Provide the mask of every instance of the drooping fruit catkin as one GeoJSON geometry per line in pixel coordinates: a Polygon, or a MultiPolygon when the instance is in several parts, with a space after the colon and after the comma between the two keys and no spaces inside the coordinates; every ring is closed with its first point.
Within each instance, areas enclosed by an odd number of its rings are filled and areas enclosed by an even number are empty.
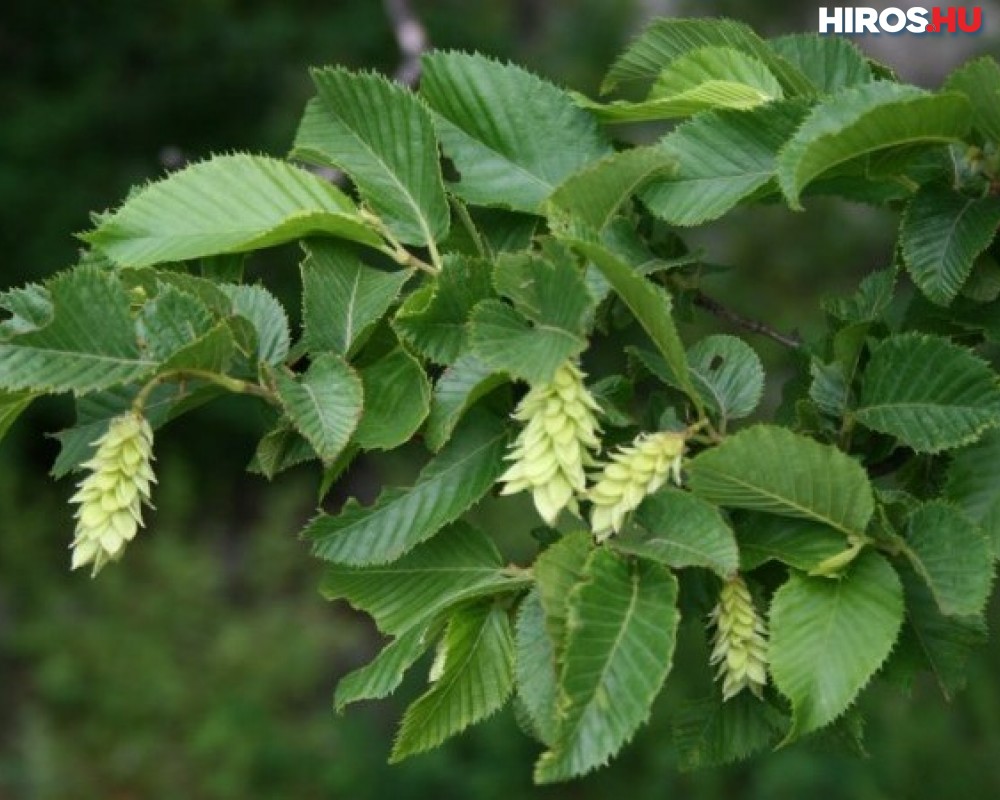
{"type": "Polygon", "coordinates": [[[531,490],[536,509],[548,525],[554,524],[561,510],[575,504],[575,495],[584,492],[586,480],[584,468],[592,463],[591,451],[599,449],[598,428],[595,414],[600,408],[584,384],[584,374],[573,362],[565,362],[556,372],[551,382],[533,386],[518,405],[513,417],[525,424],[506,457],[512,464],[499,479],[504,485],[501,493],[507,495],[526,490],[531,490]]]}
{"type": "Polygon", "coordinates": [[[620,531],[627,515],[637,507],[645,497],[659,489],[672,473],[675,481],[679,484],[681,459],[684,449],[684,435],[673,432],[660,432],[649,434],[642,434],[629,445],[621,447],[613,454],[586,495],[593,504],[591,527],[599,543],[620,531]]]}
{"type": "Polygon", "coordinates": [[[134,538],[142,522],[141,509],[143,503],[149,504],[151,484],[156,480],[151,466],[153,436],[151,427],[144,417],[134,412],[113,419],[107,431],[94,443],[96,450],[93,457],[83,465],[88,471],[70,501],[78,505],[76,531],[72,545],[72,570],[91,563],[93,576],[106,564],[120,557],[126,544],[134,538]]]}
{"type": "Polygon", "coordinates": [[[749,589],[741,577],[735,576],[726,582],[721,589],[718,602],[708,618],[714,627],[713,648],[709,662],[718,667],[716,676],[722,683],[723,700],[728,700],[747,687],[759,698],[767,681],[767,634],[765,622],[755,609],[749,589]]]}

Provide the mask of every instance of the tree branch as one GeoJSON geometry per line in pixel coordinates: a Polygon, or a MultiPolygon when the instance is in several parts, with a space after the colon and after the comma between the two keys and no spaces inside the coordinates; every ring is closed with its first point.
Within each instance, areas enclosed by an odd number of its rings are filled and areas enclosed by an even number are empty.
{"type": "Polygon", "coordinates": [[[402,57],[394,76],[398,82],[411,87],[415,86],[419,79],[421,69],[420,56],[429,48],[429,39],[425,28],[411,7],[409,0],[382,0],[385,12],[392,26],[394,35],[402,57]]]}
{"type": "Polygon", "coordinates": [[[797,336],[783,334],[765,323],[744,316],[730,309],[717,300],[706,294],[701,289],[695,289],[693,301],[695,305],[707,311],[715,316],[725,320],[742,329],[765,336],[788,348],[795,349],[802,349],[803,343],[797,336]]]}

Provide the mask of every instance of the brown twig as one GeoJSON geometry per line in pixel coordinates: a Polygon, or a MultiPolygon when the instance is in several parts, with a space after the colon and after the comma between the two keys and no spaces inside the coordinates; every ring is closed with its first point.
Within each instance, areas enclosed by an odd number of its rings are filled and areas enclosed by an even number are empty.
{"type": "Polygon", "coordinates": [[[429,39],[425,28],[411,7],[409,0],[382,0],[385,12],[392,26],[394,35],[403,60],[396,69],[394,77],[398,82],[411,87],[415,86],[420,77],[421,65],[420,56],[429,48],[429,39]]]}
{"type": "Polygon", "coordinates": [[[695,289],[693,303],[697,306],[720,318],[728,321],[739,328],[768,337],[786,347],[793,349],[799,349],[803,347],[803,342],[796,336],[783,334],[765,323],[744,316],[730,309],[715,299],[706,294],[701,289],[695,289]]]}

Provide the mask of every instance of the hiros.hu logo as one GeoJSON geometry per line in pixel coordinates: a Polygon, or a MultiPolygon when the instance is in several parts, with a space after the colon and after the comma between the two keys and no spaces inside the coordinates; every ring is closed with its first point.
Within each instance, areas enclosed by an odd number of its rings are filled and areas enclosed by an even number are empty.
{"type": "Polygon", "coordinates": [[[882,33],[975,33],[982,28],[982,7],[952,7],[913,7],[905,9],[892,7],[881,10],[869,7],[819,7],[819,33],[877,34],[882,33]]]}

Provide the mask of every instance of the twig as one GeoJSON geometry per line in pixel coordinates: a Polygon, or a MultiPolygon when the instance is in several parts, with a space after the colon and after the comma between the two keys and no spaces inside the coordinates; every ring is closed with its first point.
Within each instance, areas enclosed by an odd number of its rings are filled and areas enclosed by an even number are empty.
{"type": "Polygon", "coordinates": [[[797,337],[784,334],[776,330],[765,323],[746,317],[728,308],[699,289],[695,289],[693,301],[695,305],[720,318],[724,319],[745,330],[765,336],[791,349],[799,349],[803,347],[803,342],[797,337]]]}
{"type": "Polygon", "coordinates": [[[421,70],[420,56],[429,48],[429,39],[425,28],[414,12],[408,0],[382,0],[385,12],[392,26],[394,35],[403,60],[396,69],[394,77],[398,82],[411,87],[415,86],[419,79],[421,70]]]}

